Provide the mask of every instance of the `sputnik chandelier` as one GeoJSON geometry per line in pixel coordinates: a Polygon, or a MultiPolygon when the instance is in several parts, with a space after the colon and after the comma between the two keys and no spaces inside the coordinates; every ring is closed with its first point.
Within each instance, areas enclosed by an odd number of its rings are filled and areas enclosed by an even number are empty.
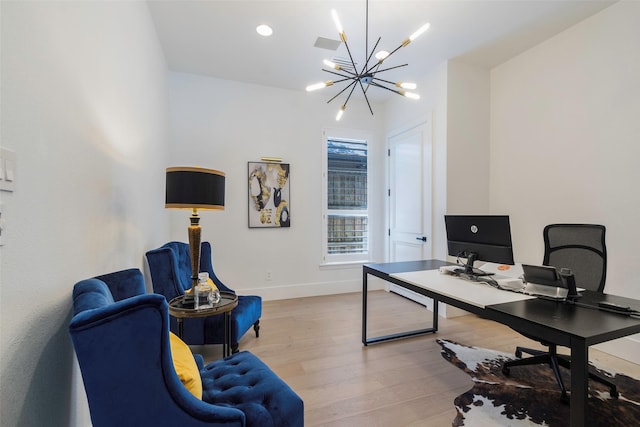
{"type": "Polygon", "coordinates": [[[416,83],[400,82],[394,82],[378,77],[381,73],[409,65],[404,64],[381,69],[384,61],[401,48],[408,45],[428,29],[430,24],[426,23],[402,42],[397,48],[390,52],[380,51],[375,54],[375,61],[372,66],[368,66],[380,41],[380,36],[370,52],[368,48],[368,0],[366,0],[365,43],[365,56],[366,60],[363,66],[358,70],[347,41],[346,35],[335,9],[331,10],[331,14],[341,39],[347,50],[353,71],[344,68],[340,65],[325,59],[324,63],[329,69],[322,68],[322,71],[336,75],[342,78],[334,81],[329,80],[307,86],[306,91],[313,91],[347,81],[347,85],[326,103],[329,103],[349,89],[348,96],[338,112],[335,120],[340,120],[356,87],[360,87],[372,115],[373,111],[367,96],[367,90],[372,86],[384,89],[412,99],[420,99],[419,95],[415,93],[406,91],[416,89],[416,83]]]}

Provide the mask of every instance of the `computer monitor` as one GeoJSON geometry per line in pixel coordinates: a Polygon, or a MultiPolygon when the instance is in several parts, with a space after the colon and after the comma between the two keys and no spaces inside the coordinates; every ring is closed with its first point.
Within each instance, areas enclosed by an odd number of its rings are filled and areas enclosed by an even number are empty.
{"type": "Polygon", "coordinates": [[[445,222],[449,255],[460,258],[466,258],[466,264],[456,272],[471,276],[481,276],[488,274],[473,267],[474,261],[481,261],[514,265],[509,219],[509,215],[445,215],[445,222]]]}

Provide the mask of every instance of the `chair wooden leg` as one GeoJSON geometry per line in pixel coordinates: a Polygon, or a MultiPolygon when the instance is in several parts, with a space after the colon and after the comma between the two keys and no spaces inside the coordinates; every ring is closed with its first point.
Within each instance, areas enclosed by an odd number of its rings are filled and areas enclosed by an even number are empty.
{"type": "Polygon", "coordinates": [[[256,337],[259,337],[259,333],[260,325],[259,326],[260,320],[258,320],[254,323],[253,328],[255,332],[256,337]]]}

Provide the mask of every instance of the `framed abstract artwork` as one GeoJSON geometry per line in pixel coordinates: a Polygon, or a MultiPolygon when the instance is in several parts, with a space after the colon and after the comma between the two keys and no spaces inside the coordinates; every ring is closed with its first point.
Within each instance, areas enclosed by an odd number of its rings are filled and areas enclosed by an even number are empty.
{"type": "Polygon", "coordinates": [[[248,162],[248,228],[279,228],[290,227],[290,165],[285,163],[265,162],[248,162]]]}

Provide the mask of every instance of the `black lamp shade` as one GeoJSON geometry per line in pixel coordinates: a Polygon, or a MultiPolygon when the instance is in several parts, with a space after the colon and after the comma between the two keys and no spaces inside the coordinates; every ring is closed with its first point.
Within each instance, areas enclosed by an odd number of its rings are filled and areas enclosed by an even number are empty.
{"type": "Polygon", "coordinates": [[[170,208],[224,210],[225,186],[225,173],[216,170],[194,167],[171,167],[166,169],[166,192],[165,207],[170,208]]]}

